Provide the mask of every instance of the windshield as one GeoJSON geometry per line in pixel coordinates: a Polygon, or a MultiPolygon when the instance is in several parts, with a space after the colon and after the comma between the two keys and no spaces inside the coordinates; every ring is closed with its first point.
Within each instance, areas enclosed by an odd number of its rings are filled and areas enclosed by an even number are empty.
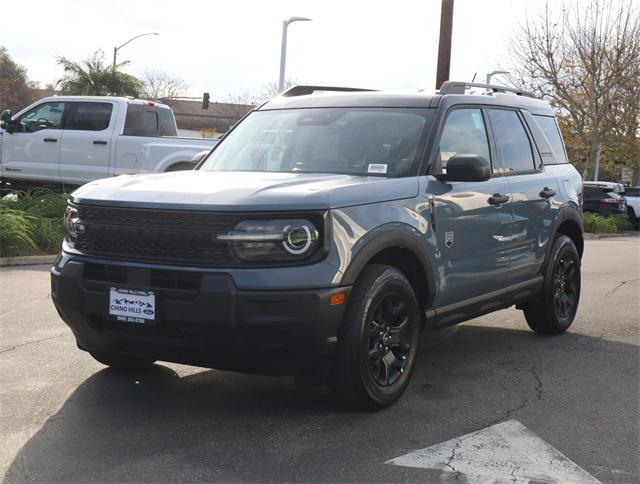
{"type": "Polygon", "coordinates": [[[430,109],[356,108],[314,108],[285,110],[259,111],[252,113],[221,142],[205,161],[200,169],[207,171],[246,171],[336,173],[371,176],[404,176],[416,174],[421,142],[430,117],[430,109]]]}

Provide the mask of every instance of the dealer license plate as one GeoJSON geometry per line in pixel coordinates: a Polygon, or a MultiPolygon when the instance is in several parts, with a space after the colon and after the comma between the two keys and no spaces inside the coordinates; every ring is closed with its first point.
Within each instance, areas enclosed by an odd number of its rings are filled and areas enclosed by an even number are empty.
{"type": "Polygon", "coordinates": [[[146,324],[155,321],[156,312],[155,297],[154,292],[134,289],[116,288],[110,288],[109,309],[109,315],[122,322],[141,324],[146,324]]]}

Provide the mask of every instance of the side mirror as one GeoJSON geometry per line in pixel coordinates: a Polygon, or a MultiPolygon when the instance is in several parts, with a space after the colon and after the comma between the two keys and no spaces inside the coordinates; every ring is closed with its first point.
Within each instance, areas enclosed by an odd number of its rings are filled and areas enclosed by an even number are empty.
{"type": "Polygon", "coordinates": [[[12,112],[9,110],[4,110],[0,115],[0,128],[4,128],[7,132],[12,133],[14,130],[14,128],[12,120],[12,112]]]}
{"type": "Polygon", "coordinates": [[[483,157],[476,154],[460,154],[454,156],[449,159],[446,165],[446,174],[443,179],[446,181],[459,181],[463,182],[486,181],[491,177],[491,164],[483,157]]]}

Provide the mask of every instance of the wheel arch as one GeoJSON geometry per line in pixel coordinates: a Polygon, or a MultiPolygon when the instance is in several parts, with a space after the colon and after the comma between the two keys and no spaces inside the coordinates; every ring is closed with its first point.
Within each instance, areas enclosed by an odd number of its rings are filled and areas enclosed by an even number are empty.
{"type": "Polygon", "coordinates": [[[435,272],[424,242],[419,235],[408,231],[394,230],[381,234],[367,243],[357,254],[346,269],[342,282],[349,285],[354,284],[363,269],[369,264],[382,264],[394,267],[402,272],[412,285],[422,313],[432,305],[436,294],[435,272]]]}

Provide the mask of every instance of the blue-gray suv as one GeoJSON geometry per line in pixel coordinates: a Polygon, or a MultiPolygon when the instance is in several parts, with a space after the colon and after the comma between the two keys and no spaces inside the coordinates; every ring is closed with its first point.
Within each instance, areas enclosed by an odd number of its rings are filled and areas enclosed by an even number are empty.
{"type": "Polygon", "coordinates": [[[58,312],[74,333],[78,346],[104,365],[138,369],[159,360],[266,375],[294,375],[302,381],[328,383],[342,400],[361,407],[380,408],[394,403],[407,387],[415,364],[420,332],[465,321],[513,305],[522,310],[529,326],[539,334],[563,334],[574,320],[580,296],[580,267],[583,245],[581,177],[569,162],[551,106],[527,93],[499,86],[446,82],[437,93],[394,93],[345,88],[298,86],[257,108],[226,134],[194,171],[118,177],[91,182],[71,194],[65,216],[67,231],[62,251],[52,270],[52,297],[58,312]]]}

